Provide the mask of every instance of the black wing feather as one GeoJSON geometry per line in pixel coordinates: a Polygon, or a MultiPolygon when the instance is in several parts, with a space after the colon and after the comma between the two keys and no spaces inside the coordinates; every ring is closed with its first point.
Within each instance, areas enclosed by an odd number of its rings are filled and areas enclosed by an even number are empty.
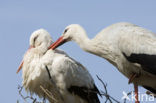
{"type": "Polygon", "coordinates": [[[86,87],[70,86],[72,87],[68,88],[68,91],[71,93],[75,93],[73,94],[77,95],[88,102],[89,103],[100,103],[99,99],[97,94],[101,94],[100,93],[96,86],[94,84],[94,88],[90,89],[86,87]]]}
{"type": "Polygon", "coordinates": [[[146,86],[143,86],[144,88],[152,92],[152,93],[156,93],[156,89],[146,86]]]}
{"type": "Polygon", "coordinates": [[[133,53],[129,56],[127,56],[124,52],[123,54],[128,61],[133,63],[137,63],[140,64],[143,70],[150,73],[154,75],[156,75],[156,55],[144,54],[137,54],[133,53]]]}

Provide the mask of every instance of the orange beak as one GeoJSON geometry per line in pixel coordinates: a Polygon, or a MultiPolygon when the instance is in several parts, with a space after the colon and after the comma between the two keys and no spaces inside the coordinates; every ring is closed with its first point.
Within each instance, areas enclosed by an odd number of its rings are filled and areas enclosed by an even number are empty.
{"type": "MultiPolygon", "coordinates": [[[[16,73],[18,73],[22,68],[24,62],[23,59],[16,73]]],[[[26,53],[32,48],[34,47],[30,46],[26,53]]]]}
{"type": "Polygon", "coordinates": [[[16,73],[18,73],[22,68],[24,61],[22,61],[16,73]]]}
{"type": "Polygon", "coordinates": [[[65,43],[66,42],[65,38],[64,40],[62,35],[60,38],[51,45],[50,44],[49,49],[52,49],[53,50],[65,43]]]}

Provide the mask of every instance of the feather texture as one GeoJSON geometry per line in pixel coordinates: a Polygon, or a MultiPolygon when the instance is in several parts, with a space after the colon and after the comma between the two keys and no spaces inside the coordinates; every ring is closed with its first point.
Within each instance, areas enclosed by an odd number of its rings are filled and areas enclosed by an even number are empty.
{"type": "MultiPolygon", "coordinates": [[[[94,80],[93,79],[90,74],[84,66],[70,57],[63,51],[58,49],[54,50],[48,50],[48,46],[51,44],[48,43],[52,41],[49,37],[49,33],[42,29],[40,29],[32,34],[30,42],[30,44],[34,46],[35,47],[31,49],[24,55],[23,72],[23,85],[27,91],[31,93],[31,94],[35,93],[36,94],[40,97],[44,97],[45,93],[41,90],[40,86],[41,86],[53,93],[55,93],[56,89],[59,89],[58,90],[62,96],[65,103],[90,103],[92,102],[88,102],[88,99],[95,101],[94,103],[99,103],[99,100],[97,94],[99,93],[97,88],[95,88],[94,80]],[[71,91],[68,89],[73,87],[75,87],[79,88],[83,87],[87,89],[88,90],[95,90],[96,93],[92,93],[84,94],[88,97],[84,98],[81,94],[74,92],[74,90],[71,91]],[[49,74],[53,80],[55,84],[53,84],[54,83],[50,81],[49,74]],[[44,44],[49,44],[47,47],[41,47],[46,45],[44,45],[44,44]],[[49,73],[48,75],[47,69],[48,67],[49,73]],[[56,85],[57,88],[55,88],[54,89],[54,85],[56,85]],[[49,38],[50,40],[46,40],[49,38]],[[42,37],[43,39],[40,38],[42,37]]],[[[49,99],[50,103],[52,101],[47,97],[49,99]]]]}

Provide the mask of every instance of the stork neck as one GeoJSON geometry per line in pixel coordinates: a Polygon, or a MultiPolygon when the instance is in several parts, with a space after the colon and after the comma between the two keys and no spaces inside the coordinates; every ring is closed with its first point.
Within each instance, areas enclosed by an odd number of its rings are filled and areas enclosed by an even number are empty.
{"type": "Polygon", "coordinates": [[[80,38],[76,40],[74,40],[80,47],[81,48],[85,51],[93,54],[106,59],[114,65],[116,65],[115,62],[116,59],[114,55],[115,55],[115,52],[113,56],[113,53],[110,53],[113,51],[111,47],[112,46],[107,43],[101,42],[100,44],[100,41],[95,41],[94,39],[90,39],[86,36],[84,36],[84,37],[80,39],[80,38]]]}
{"type": "Polygon", "coordinates": [[[88,51],[88,48],[89,50],[91,46],[89,46],[91,41],[87,36],[86,34],[82,34],[84,35],[79,35],[75,38],[73,38],[73,42],[74,40],[80,47],[81,48],[86,51],[88,51]]]}

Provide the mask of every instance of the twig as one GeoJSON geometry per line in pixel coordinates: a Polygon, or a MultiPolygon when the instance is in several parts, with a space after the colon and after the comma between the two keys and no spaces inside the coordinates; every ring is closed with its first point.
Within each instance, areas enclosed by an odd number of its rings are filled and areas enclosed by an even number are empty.
{"type": "MultiPolygon", "coordinates": [[[[33,100],[32,101],[32,103],[44,103],[46,102],[41,102],[37,101],[37,99],[31,96],[25,96],[22,94],[23,86],[18,85],[19,94],[22,98],[24,101],[24,103],[28,103],[27,99],[33,100]]],[[[18,100],[17,103],[19,102],[18,100]]]]}
{"type": "Polygon", "coordinates": [[[46,89],[44,89],[40,84],[40,87],[46,95],[50,98],[52,99],[50,100],[55,100],[53,101],[57,103],[58,102],[53,96],[51,92],[46,89]]]}
{"type": "Polygon", "coordinates": [[[107,84],[104,83],[101,78],[97,75],[96,75],[98,79],[102,84],[104,88],[104,91],[101,91],[101,95],[104,96],[105,96],[106,99],[105,102],[106,103],[109,101],[111,103],[117,102],[115,103],[121,103],[119,101],[115,99],[111,96],[108,94],[107,88],[107,84]],[[113,101],[114,101],[114,102],[113,102],[113,101]]]}
{"type": "MultiPolygon", "coordinates": [[[[131,92],[128,92],[127,95],[128,96],[132,94],[132,90],[131,92]]],[[[124,102],[125,103],[126,103],[126,99],[127,100],[125,97],[124,102]]]]}

